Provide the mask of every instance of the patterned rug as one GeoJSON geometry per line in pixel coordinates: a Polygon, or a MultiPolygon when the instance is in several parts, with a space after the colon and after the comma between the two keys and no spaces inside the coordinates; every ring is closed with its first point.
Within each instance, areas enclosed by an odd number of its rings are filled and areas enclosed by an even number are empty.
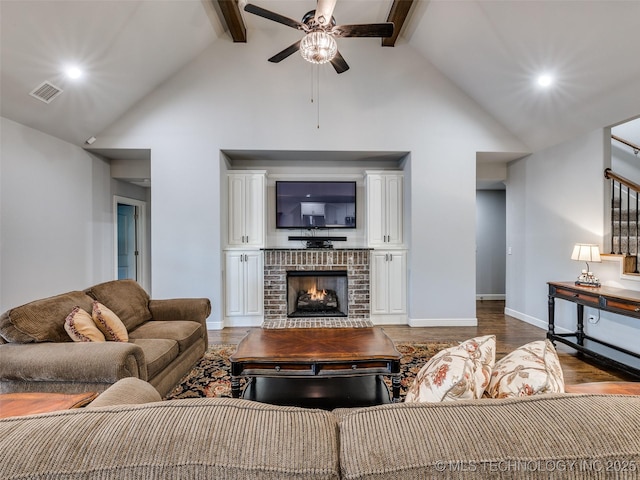
{"type": "MultiPolygon", "coordinates": [[[[210,346],[204,356],[170,393],[165,398],[166,400],[175,399],[209,397],[231,397],[230,376],[230,365],[229,356],[234,353],[236,345],[221,344],[210,346]]],[[[455,343],[400,343],[395,346],[403,356],[401,360],[401,370],[402,374],[401,387],[401,397],[404,398],[407,389],[413,382],[414,377],[427,360],[440,350],[456,345],[455,343]]],[[[390,378],[385,379],[390,388],[390,378]]],[[[244,378],[241,382],[241,387],[244,387],[244,378]]]]}

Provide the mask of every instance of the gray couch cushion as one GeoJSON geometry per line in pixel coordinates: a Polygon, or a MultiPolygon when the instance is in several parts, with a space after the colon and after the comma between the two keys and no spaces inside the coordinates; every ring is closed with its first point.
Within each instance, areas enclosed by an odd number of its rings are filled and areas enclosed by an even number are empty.
{"type": "Polygon", "coordinates": [[[187,349],[198,339],[202,337],[201,328],[201,324],[197,322],[187,321],[150,321],[145,323],[129,333],[129,339],[142,339],[146,338],[159,339],[170,339],[178,342],[180,353],[184,352],[187,349]]]}
{"type": "Polygon", "coordinates": [[[168,339],[130,339],[130,343],[137,345],[142,348],[147,366],[148,379],[151,379],[168,366],[179,354],[179,347],[177,341],[168,339]]]}
{"type": "Polygon", "coordinates": [[[84,291],[88,295],[103,304],[115,313],[123,323],[129,332],[144,322],[152,318],[149,308],[150,297],[146,292],[138,283],[133,280],[115,280],[95,285],[84,291]]]}
{"type": "Polygon", "coordinates": [[[484,399],[463,402],[397,404],[357,410],[350,413],[340,412],[340,452],[342,476],[346,479],[363,479],[488,478],[548,479],[557,475],[563,478],[636,478],[640,457],[640,397],[630,396],[563,395],[554,394],[515,399],[496,400],[484,399]]]}
{"type": "Polygon", "coordinates": [[[0,335],[9,342],[23,343],[44,342],[68,342],[72,341],[64,328],[64,321],[76,305],[91,313],[92,299],[83,292],[73,291],[64,294],[37,300],[9,310],[0,317],[0,335]]]}
{"type": "Polygon", "coordinates": [[[35,416],[0,420],[0,477],[5,480],[18,479],[90,478],[111,479],[146,479],[150,478],[253,480],[270,479],[339,479],[337,422],[330,412],[274,406],[236,399],[190,399],[131,406],[104,407],[97,409],[79,409],[35,416]]]}

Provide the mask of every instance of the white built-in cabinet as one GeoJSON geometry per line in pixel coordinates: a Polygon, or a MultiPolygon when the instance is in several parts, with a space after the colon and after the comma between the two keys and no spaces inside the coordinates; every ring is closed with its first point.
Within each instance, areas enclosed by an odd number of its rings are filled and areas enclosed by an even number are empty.
{"type": "Polygon", "coordinates": [[[251,172],[236,172],[228,173],[228,239],[227,246],[232,247],[263,247],[265,239],[265,201],[266,197],[265,188],[265,172],[249,171],[251,172]]]}
{"type": "Polygon", "coordinates": [[[371,320],[375,323],[406,323],[407,317],[407,253],[404,242],[404,176],[402,172],[392,171],[366,171],[366,234],[368,246],[372,248],[370,271],[370,310],[371,320]]]}
{"type": "Polygon", "coordinates": [[[404,209],[403,205],[404,193],[403,185],[404,177],[401,172],[366,172],[366,226],[368,243],[370,247],[388,248],[392,247],[402,248],[404,244],[403,232],[404,224],[403,219],[404,209]]]}
{"type": "Polygon", "coordinates": [[[406,318],[407,308],[406,300],[407,280],[407,254],[405,250],[372,250],[371,255],[371,288],[370,297],[371,301],[370,308],[373,321],[376,316],[385,316],[378,319],[384,319],[389,323],[394,323],[393,319],[403,323],[406,318]]]}
{"type": "Polygon", "coordinates": [[[263,312],[263,252],[259,250],[244,251],[240,250],[230,250],[225,252],[225,271],[226,275],[225,290],[225,317],[233,317],[261,316],[263,312]]]}
{"type": "Polygon", "coordinates": [[[224,254],[224,307],[225,325],[232,326],[261,325],[263,318],[263,287],[264,269],[263,250],[265,239],[266,192],[266,171],[229,171],[227,175],[227,242],[224,254]]]}

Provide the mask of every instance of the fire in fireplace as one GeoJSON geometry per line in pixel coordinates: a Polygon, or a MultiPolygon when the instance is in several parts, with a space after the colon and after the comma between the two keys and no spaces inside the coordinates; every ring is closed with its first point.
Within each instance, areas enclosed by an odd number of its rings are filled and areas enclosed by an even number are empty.
{"type": "Polygon", "coordinates": [[[348,306],[347,271],[288,271],[287,276],[287,305],[288,317],[348,317],[348,306]]]}

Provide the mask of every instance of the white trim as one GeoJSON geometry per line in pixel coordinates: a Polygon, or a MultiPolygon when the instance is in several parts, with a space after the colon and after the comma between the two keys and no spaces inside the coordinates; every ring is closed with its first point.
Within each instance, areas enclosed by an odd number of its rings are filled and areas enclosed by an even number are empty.
{"type": "Polygon", "coordinates": [[[373,314],[375,315],[370,315],[371,322],[375,325],[407,325],[407,314],[383,314],[377,315],[373,314]]]}
{"type": "Polygon", "coordinates": [[[617,262],[619,265],[619,271],[620,279],[633,281],[640,282],[640,275],[634,274],[636,275],[626,274],[624,272],[624,259],[622,255],[610,254],[601,254],[601,261],[613,262],[617,262]]]}
{"type": "Polygon", "coordinates": [[[223,323],[224,322],[218,321],[208,321],[206,322],[207,330],[221,330],[224,328],[223,323]]]}
{"type": "Polygon", "coordinates": [[[479,301],[495,301],[500,300],[504,301],[506,299],[506,295],[504,294],[476,294],[476,300],[479,301]]]}
{"type": "MultiPolygon", "coordinates": [[[[543,330],[548,331],[548,322],[514,310],[507,308],[506,307],[504,313],[517,319],[537,327],[543,330]]],[[[562,327],[558,327],[556,324],[555,329],[555,333],[573,333],[572,331],[562,327]]]]}
{"type": "Polygon", "coordinates": [[[224,322],[224,327],[261,327],[264,321],[264,316],[260,315],[252,315],[249,316],[225,317],[224,322]]]}
{"type": "Polygon", "coordinates": [[[409,326],[414,327],[464,327],[477,326],[477,318],[442,318],[440,319],[409,319],[409,326]]]}
{"type": "Polygon", "coordinates": [[[148,293],[150,290],[147,279],[145,274],[147,262],[147,251],[146,247],[147,231],[147,202],[135,199],[114,195],[113,198],[113,234],[114,242],[113,246],[114,272],[114,279],[118,279],[118,246],[117,209],[118,204],[132,205],[137,207],[139,216],[138,221],[138,243],[137,247],[139,253],[137,257],[138,265],[138,282],[148,293]]]}

